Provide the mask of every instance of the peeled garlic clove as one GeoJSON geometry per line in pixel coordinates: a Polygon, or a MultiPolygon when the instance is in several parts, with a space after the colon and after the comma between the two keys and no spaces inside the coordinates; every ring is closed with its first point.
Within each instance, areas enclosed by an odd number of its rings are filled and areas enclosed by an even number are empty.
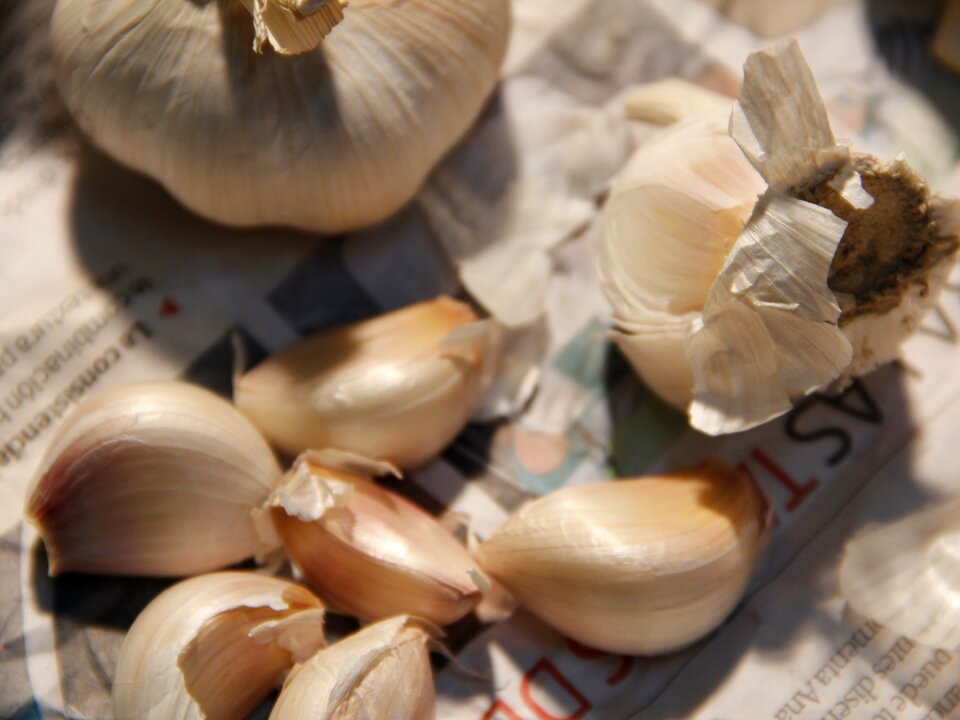
{"type": "Polygon", "coordinates": [[[467,614],[479,600],[481,579],[473,559],[456,539],[429,514],[401,496],[375,484],[369,476],[384,473],[384,466],[375,464],[364,474],[361,459],[341,453],[305,453],[279,483],[268,503],[273,509],[273,520],[288,555],[329,603],[341,610],[367,620],[398,614],[412,614],[443,626],[467,614]]]}
{"type": "Polygon", "coordinates": [[[235,404],[276,446],[292,456],[310,448],[337,448],[385,460],[404,468],[418,465],[436,456],[463,428],[479,404],[500,356],[501,328],[491,320],[479,320],[469,306],[443,296],[355,324],[315,334],[284,349],[235,381],[235,404]]]}
{"type": "Polygon", "coordinates": [[[400,616],[375,623],[319,652],[291,672],[270,715],[270,720],[299,720],[304,717],[319,720],[345,720],[349,718],[367,718],[381,720],[434,720],[435,694],[428,649],[440,632],[420,620],[406,616],[400,616]]]}
{"type": "Polygon", "coordinates": [[[324,608],[318,599],[304,588],[285,580],[251,573],[221,572],[192,578],[174,585],[155,598],[136,619],[122,644],[113,685],[114,712],[116,720],[213,720],[245,717],[282,681],[294,663],[306,660],[324,646],[324,608]]]}
{"type": "Polygon", "coordinates": [[[840,584],[843,595],[857,613],[878,622],[894,631],[927,645],[951,650],[960,648],[960,531],[957,520],[960,515],[960,501],[953,501],[888,524],[866,528],[847,543],[840,569],[840,584]]]}
{"type": "Polygon", "coordinates": [[[495,87],[509,36],[510,0],[352,0],[346,9],[339,0],[243,0],[239,2],[193,2],[181,0],[58,0],[51,21],[51,44],[57,83],[66,107],[87,136],[114,159],[157,180],[184,206],[208,219],[234,226],[284,225],[313,232],[336,233],[371,225],[387,218],[412,199],[438,160],[465,134],[495,87]]]}
{"type": "Polygon", "coordinates": [[[611,653],[652,654],[668,652],[690,644],[711,631],[731,612],[747,587],[767,524],[765,502],[750,478],[714,459],[690,470],[673,474],[567,487],[526,504],[475,551],[482,568],[502,584],[529,610],[570,638],[611,653]]]}
{"type": "MultiPolygon", "coordinates": [[[[958,205],[930,195],[924,183],[900,160],[890,163],[854,153],[835,140],[811,73],[795,42],[786,42],[748,58],[740,97],[727,122],[722,111],[705,106],[704,115],[678,123],[638,150],[617,181],[606,207],[599,257],[600,279],[614,309],[614,338],[643,379],[666,400],[688,412],[692,426],[711,435],[745,430],[788,411],[796,398],[870,370],[897,357],[901,342],[917,327],[924,312],[932,306],[956,258],[958,205]]],[[[652,104],[664,102],[655,91],[652,104]]]]}
{"type": "Polygon", "coordinates": [[[28,497],[26,516],[37,528],[46,545],[50,574],[72,571],[125,575],[180,576],[208,571],[239,562],[264,549],[252,519],[281,473],[270,448],[255,428],[229,402],[204,389],[181,382],[158,382],[123,386],[93,396],[71,414],[52,441],[28,497]]]}

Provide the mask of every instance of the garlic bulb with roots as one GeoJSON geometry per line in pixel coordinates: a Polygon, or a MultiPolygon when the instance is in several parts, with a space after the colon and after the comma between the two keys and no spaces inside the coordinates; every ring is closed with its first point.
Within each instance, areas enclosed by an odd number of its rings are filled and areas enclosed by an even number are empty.
{"type": "Polygon", "coordinates": [[[386,218],[412,198],[438,159],[466,132],[495,86],[509,31],[509,0],[352,0],[347,8],[342,0],[59,0],[52,18],[52,44],[59,88],[67,108],[90,139],[115,159],[158,180],[186,207],[209,219],[232,226],[281,225],[327,234],[366,226],[386,218]]]}
{"type": "MultiPolygon", "coordinates": [[[[745,430],[788,411],[794,399],[837,382],[841,384],[897,357],[901,342],[916,329],[924,312],[932,306],[955,262],[960,230],[960,207],[956,201],[931,196],[923,182],[900,158],[890,163],[853,152],[835,140],[812,75],[794,40],[748,57],[740,96],[731,113],[729,104],[694,96],[697,115],[682,119],[640,147],[619,176],[605,208],[599,259],[600,280],[613,307],[614,339],[651,390],[687,412],[693,427],[712,435],[745,430]]],[[[668,118],[676,114],[677,92],[672,85],[663,109],[656,108],[656,88],[632,104],[635,114],[668,118]]]]}

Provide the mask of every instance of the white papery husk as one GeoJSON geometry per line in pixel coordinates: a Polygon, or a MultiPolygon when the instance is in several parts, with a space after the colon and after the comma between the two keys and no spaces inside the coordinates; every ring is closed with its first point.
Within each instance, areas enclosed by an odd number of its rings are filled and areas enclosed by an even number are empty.
{"type": "Polygon", "coordinates": [[[416,466],[436,456],[463,428],[481,402],[498,365],[502,341],[501,327],[493,320],[480,320],[468,306],[443,296],[358,323],[317,333],[289,346],[234,381],[235,404],[279,448],[292,456],[312,448],[336,448],[387,461],[403,468],[416,466]]]}
{"type": "Polygon", "coordinates": [[[310,591],[289,581],[253,573],[221,572],[192,578],[167,589],[145,608],[129,631],[120,650],[113,686],[115,720],[210,720],[243,717],[264,700],[270,691],[281,684],[292,665],[310,658],[324,645],[324,606],[310,591]]]}
{"type": "Polygon", "coordinates": [[[420,619],[400,615],[370,625],[328,647],[294,669],[287,680],[270,716],[271,720],[406,720],[433,720],[435,711],[435,693],[428,649],[442,633],[420,619]]]}
{"type": "Polygon", "coordinates": [[[748,584],[765,535],[768,510],[751,478],[715,460],[698,467],[673,474],[566,487],[524,505],[473,552],[484,570],[505,586],[520,604],[567,636],[592,647],[613,653],[657,655],[691,644],[712,630],[732,611],[748,584]]]}
{"type": "Polygon", "coordinates": [[[913,514],[896,522],[864,529],[846,544],[839,574],[841,592],[852,608],[859,614],[926,645],[953,650],[960,648],[960,526],[957,521],[960,516],[960,501],[954,500],[931,509],[913,514]]]}
{"type": "MultiPolygon", "coordinates": [[[[900,343],[918,325],[921,315],[933,304],[956,255],[955,208],[951,203],[928,197],[930,223],[941,231],[925,268],[902,277],[902,299],[894,309],[852,315],[841,323],[841,313],[851,309],[852,298],[833,292],[828,284],[837,251],[849,225],[831,210],[800,198],[797,194],[822,185],[833,188],[851,216],[868,213],[876,200],[864,189],[858,169],[923,186],[901,160],[885,165],[864,156],[851,156],[848,148],[835,140],[813,78],[795,42],[790,41],[748,58],[742,90],[725,132],[723,106],[696,94],[688,101],[699,113],[682,120],[640,148],[618,179],[606,207],[599,256],[600,279],[614,310],[614,339],[648,385],[663,398],[686,411],[694,428],[713,435],[749,429],[789,410],[794,399],[868,371],[897,357],[900,343]]],[[[632,97],[631,113],[647,119],[680,117],[685,92],[661,84],[632,97]]]]}
{"type": "Polygon", "coordinates": [[[400,473],[392,466],[347,453],[332,451],[304,453],[280,482],[267,504],[273,509],[273,521],[289,557],[327,601],[342,611],[370,621],[398,614],[412,614],[439,625],[449,624],[469,613],[479,601],[486,584],[473,558],[456,538],[432,516],[407,499],[375,483],[372,477],[400,473]]]}
{"type": "Polygon", "coordinates": [[[68,418],[50,444],[28,496],[25,515],[37,527],[47,549],[50,574],[72,571],[127,575],[184,576],[229,566],[267,550],[254,522],[281,471],[271,450],[256,428],[226,400],[198,386],[172,381],[127,385],[101,392],[80,405],[68,418]]]}
{"type": "MultiPolygon", "coordinates": [[[[331,234],[384,220],[412,198],[436,162],[466,132],[495,86],[509,35],[510,3],[506,0],[351,0],[342,20],[317,48],[291,58],[279,52],[298,51],[317,43],[327,22],[303,39],[289,32],[291,6],[318,4],[279,0],[248,0],[258,9],[256,23],[240,2],[193,2],[181,0],[59,0],[52,19],[52,46],[61,96],[79,126],[99,147],[123,163],[160,181],[183,205],[209,219],[233,226],[282,225],[331,234]],[[254,40],[272,42],[278,51],[253,52],[254,40]]],[[[323,15],[318,10],[296,25],[298,31],[323,15]]]]}

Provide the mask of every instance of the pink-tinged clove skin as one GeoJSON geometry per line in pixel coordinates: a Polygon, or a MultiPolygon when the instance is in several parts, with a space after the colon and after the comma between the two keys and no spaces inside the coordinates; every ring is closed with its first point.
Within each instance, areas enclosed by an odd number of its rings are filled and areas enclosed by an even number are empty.
{"type": "Polygon", "coordinates": [[[286,551],[311,585],[333,606],[368,621],[400,614],[416,615],[442,627],[466,615],[481,598],[476,563],[459,541],[428,513],[410,501],[358,473],[316,464],[307,453],[282,480],[270,501],[274,523],[286,551]],[[343,492],[333,505],[313,511],[296,498],[296,493],[316,494],[315,486],[338,487],[343,492]]]}
{"type": "Polygon", "coordinates": [[[205,572],[238,563],[265,549],[252,521],[281,473],[272,451],[256,429],[229,402],[204,389],[177,381],[122,386],[93,396],[74,411],[55,436],[27,499],[25,515],[37,528],[46,546],[51,576],[64,572],[175,577],[205,572]]]}

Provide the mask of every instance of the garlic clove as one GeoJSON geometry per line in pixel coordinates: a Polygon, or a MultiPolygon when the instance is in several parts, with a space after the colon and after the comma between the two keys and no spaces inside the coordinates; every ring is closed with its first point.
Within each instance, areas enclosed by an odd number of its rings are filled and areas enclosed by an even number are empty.
{"type": "Polygon", "coordinates": [[[269,447],[252,424],[227,401],[202,388],[179,382],[159,382],[123,386],[95,395],[72,412],[53,440],[27,498],[26,517],[37,527],[47,549],[50,574],[72,571],[125,575],[180,576],[203,572],[239,562],[264,549],[252,518],[267,497],[281,471],[269,447]]]}
{"type": "Polygon", "coordinates": [[[714,459],[687,471],[665,475],[567,487],[526,504],[475,551],[482,568],[512,593],[519,603],[570,638],[611,653],[652,654],[668,652],[690,644],[714,629],[733,610],[746,588],[767,528],[767,507],[751,478],[714,459]]]}
{"type": "Polygon", "coordinates": [[[368,621],[397,614],[414,614],[441,626],[452,622],[467,614],[480,599],[476,563],[457,539],[429,514],[401,496],[374,483],[369,477],[347,468],[328,453],[304,453],[281,481],[268,502],[273,509],[274,524],[291,559],[331,605],[368,621]]]}
{"type": "Polygon", "coordinates": [[[159,595],[139,615],[122,643],[113,685],[114,712],[116,720],[224,720],[246,716],[282,681],[294,663],[306,660],[325,645],[323,630],[324,608],[318,599],[304,588],[285,580],[251,573],[221,572],[192,578],[176,584],[159,595]]]}
{"type": "Polygon", "coordinates": [[[286,348],[235,381],[235,404],[279,448],[292,456],[310,448],[336,448],[383,459],[404,468],[419,465],[433,457],[461,431],[481,401],[499,359],[502,332],[493,320],[479,320],[469,306],[443,296],[365,321],[312,335],[286,348]]]}
{"type": "Polygon", "coordinates": [[[960,537],[957,526],[960,501],[955,500],[885,525],[868,527],[851,539],[845,546],[839,577],[842,594],[857,613],[878,622],[894,631],[927,645],[953,650],[960,647],[960,537]]]}
{"type": "Polygon", "coordinates": [[[439,635],[439,631],[420,620],[406,616],[400,616],[375,623],[319,652],[291,672],[270,715],[271,720],[310,718],[314,720],[345,720],[349,718],[367,718],[371,720],[433,720],[435,710],[435,693],[428,649],[439,635]]]}
{"type": "Polygon", "coordinates": [[[659,81],[645,84],[629,90],[624,99],[627,115],[630,119],[661,125],[671,125],[683,120],[713,116],[725,117],[729,114],[730,98],[711,91],[693,83],[679,78],[669,78],[659,81]]]}
{"type": "Polygon", "coordinates": [[[793,400],[834,383],[842,384],[898,356],[901,343],[933,304],[957,256],[958,239],[955,202],[935,197],[901,159],[891,164],[854,152],[835,140],[811,73],[794,41],[751,55],[746,64],[742,89],[729,121],[729,133],[720,129],[718,106],[703,110],[705,115],[680,122],[639,149],[616,182],[605,211],[599,259],[600,279],[614,309],[614,339],[641,376],[662,398],[687,411],[693,427],[716,435],[748,429],[788,411],[793,400]],[[721,203],[715,184],[730,193],[721,203]]]}
{"type": "Polygon", "coordinates": [[[598,271],[601,285],[612,305],[615,342],[647,384],[670,403],[685,409],[693,393],[693,377],[685,346],[692,322],[700,315],[708,291],[766,185],[726,132],[729,101],[723,111],[666,129],[638,149],[621,172],[604,210],[603,233],[598,253],[598,271]]]}

